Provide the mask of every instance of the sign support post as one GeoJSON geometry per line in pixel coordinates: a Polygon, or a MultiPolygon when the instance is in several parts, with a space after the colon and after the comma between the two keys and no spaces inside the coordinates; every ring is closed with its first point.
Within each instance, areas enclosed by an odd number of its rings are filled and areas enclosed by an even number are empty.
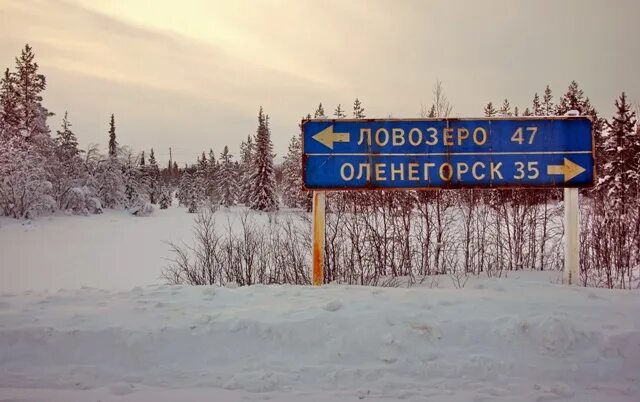
{"type": "Polygon", "coordinates": [[[313,218],[313,238],[312,257],[313,261],[312,284],[315,286],[322,286],[324,279],[323,265],[324,253],[325,227],[325,203],[326,191],[313,191],[313,198],[312,212],[313,218]]]}
{"type": "Polygon", "coordinates": [[[564,224],[565,238],[564,251],[565,253],[564,262],[563,283],[570,285],[577,285],[580,283],[579,239],[580,233],[579,210],[579,199],[578,201],[579,191],[577,188],[564,188],[564,224]]]}

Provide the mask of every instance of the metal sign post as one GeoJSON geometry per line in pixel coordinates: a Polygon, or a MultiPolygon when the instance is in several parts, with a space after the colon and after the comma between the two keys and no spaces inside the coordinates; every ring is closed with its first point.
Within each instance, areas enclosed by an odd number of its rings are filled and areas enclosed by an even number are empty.
{"type": "Polygon", "coordinates": [[[567,236],[565,259],[566,283],[577,283],[579,275],[578,250],[579,230],[576,188],[592,186],[594,181],[594,164],[592,122],[589,118],[576,116],[544,117],[453,119],[315,119],[303,120],[303,181],[306,189],[314,190],[313,209],[313,284],[321,284],[323,280],[322,265],[324,246],[325,190],[369,190],[454,188],[565,188],[565,232],[567,236]]]}

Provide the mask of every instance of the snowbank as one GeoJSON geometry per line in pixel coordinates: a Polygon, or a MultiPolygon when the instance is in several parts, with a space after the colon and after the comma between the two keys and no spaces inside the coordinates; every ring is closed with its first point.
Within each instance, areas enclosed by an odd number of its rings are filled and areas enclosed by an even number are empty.
{"type": "Polygon", "coordinates": [[[512,275],[506,279],[474,279],[463,289],[401,288],[257,286],[242,288],[187,287],[154,285],[118,292],[91,288],[0,294],[0,399],[71,401],[199,401],[204,400],[355,401],[359,400],[512,401],[572,400],[579,401],[640,401],[640,292],[566,287],[549,283],[548,277],[529,272],[523,277],[512,275]]]}

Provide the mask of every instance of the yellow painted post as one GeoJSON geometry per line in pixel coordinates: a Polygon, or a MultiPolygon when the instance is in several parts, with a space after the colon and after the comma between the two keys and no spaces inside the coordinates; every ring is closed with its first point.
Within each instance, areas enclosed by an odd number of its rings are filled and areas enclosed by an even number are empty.
{"type": "Polygon", "coordinates": [[[313,191],[313,204],[312,208],[313,220],[313,243],[312,254],[313,264],[312,281],[313,285],[318,286],[322,285],[324,277],[323,268],[325,229],[325,191],[313,191]]]}

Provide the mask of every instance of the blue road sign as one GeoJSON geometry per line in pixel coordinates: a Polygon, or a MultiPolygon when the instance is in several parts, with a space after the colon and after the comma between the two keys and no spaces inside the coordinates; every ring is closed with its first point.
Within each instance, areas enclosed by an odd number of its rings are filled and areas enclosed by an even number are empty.
{"type": "Polygon", "coordinates": [[[384,120],[316,119],[303,121],[303,177],[306,188],[316,190],[430,188],[518,187],[586,187],[594,184],[594,162],[592,124],[587,117],[528,118],[449,119],[388,119],[384,120]]]}

